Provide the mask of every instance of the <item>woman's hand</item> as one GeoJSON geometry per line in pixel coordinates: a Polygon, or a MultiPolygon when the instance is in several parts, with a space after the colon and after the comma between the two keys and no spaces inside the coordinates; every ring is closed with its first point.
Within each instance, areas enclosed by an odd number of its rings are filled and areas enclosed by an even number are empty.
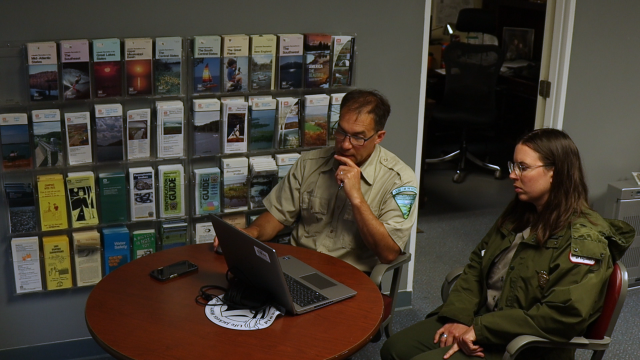
{"type": "Polygon", "coordinates": [[[466,355],[484,358],[483,348],[473,343],[476,341],[476,335],[473,326],[471,326],[459,337],[454,345],[444,357],[444,359],[447,359],[454,353],[459,349],[463,351],[466,355]]]}
{"type": "MultiPolygon", "coordinates": [[[[440,343],[440,347],[445,347],[456,343],[459,337],[469,329],[469,327],[463,324],[457,323],[447,323],[436,332],[434,339],[434,343],[440,343]]],[[[453,346],[456,348],[457,352],[457,346],[453,346]]]]}

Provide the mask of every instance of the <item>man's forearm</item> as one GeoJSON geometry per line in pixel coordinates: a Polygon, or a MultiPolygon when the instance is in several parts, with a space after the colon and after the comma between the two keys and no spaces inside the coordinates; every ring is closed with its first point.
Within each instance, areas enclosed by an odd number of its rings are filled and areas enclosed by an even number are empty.
{"type": "Polygon", "coordinates": [[[266,211],[259,216],[251,225],[243,230],[250,235],[255,238],[261,241],[268,241],[274,238],[280,231],[284,229],[285,225],[279,222],[270,212],[266,211]]]}

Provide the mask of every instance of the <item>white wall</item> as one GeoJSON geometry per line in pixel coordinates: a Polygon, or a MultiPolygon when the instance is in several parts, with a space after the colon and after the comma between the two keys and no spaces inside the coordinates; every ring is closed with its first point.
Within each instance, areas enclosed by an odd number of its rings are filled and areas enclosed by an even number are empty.
{"type": "Polygon", "coordinates": [[[581,0],[576,2],[576,7],[563,129],[570,135],[579,148],[585,169],[590,193],[590,200],[596,211],[604,212],[604,196],[609,182],[631,179],[631,171],[640,171],[640,68],[638,64],[640,49],[638,45],[640,2],[633,0],[604,1],[596,0],[581,0]]]}

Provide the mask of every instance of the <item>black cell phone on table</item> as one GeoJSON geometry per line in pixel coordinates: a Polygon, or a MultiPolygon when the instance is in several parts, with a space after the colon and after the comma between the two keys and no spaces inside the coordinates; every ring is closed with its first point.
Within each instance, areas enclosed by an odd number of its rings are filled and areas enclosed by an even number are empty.
{"type": "Polygon", "coordinates": [[[172,264],[158,268],[150,272],[150,276],[156,279],[161,281],[165,281],[187,273],[192,272],[198,269],[197,265],[187,260],[183,260],[172,264]]]}

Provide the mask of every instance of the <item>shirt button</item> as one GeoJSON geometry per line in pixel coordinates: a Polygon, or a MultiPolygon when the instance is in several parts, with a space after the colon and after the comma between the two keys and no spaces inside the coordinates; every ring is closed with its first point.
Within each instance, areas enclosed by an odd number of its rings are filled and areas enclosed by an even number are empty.
{"type": "Polygon", "coordinates": [[[331,228],[330,233],[333,233],[335,231],[332,229],[331,228]]]}
{"type": "Polygon", "coordinates": [[[500,281],[504,281],[504,276],[501,276],[500,279],[500,281]]]}
{"type": "Polygon", "coordinates": [[[513,266],[512,264],[509,268],[510,270],[514,270],[515,268],[514,264],[513,266]]]}

